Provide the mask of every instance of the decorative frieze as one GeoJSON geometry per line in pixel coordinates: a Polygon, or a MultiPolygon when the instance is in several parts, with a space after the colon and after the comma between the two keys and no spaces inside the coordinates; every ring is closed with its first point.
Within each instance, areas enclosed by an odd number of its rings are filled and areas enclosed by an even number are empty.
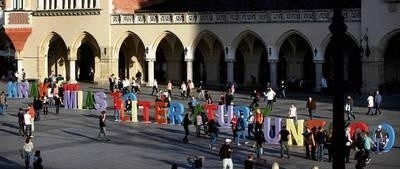
{"type": "Polygon", "coordinates": [[[69,10],[40,10],[32,11],[32,15],[35,16],[72,16],[89,15],[100,15],[101,9],[71,9],[69,10]]]}
{"type": "MultiPolygon", "coordinates": [[[[291,10],[269,11],[258,11],[250,12],[246,11],[232,12],[217,12],[213,13],[208,12],[190,13],[151,13],[119,14],[111,15],[111,24],[213,24],[220,23],[218,24],[233,23],[272,23],[279,22],[277,23],[294,22],[330,22],[333,15],[333,11],[329,9],[320,9],[318,10],[291,10]]],[[[361,16],[360,9],[347,9],[342,11],[347,22],[361,22],[361,16]]]]}

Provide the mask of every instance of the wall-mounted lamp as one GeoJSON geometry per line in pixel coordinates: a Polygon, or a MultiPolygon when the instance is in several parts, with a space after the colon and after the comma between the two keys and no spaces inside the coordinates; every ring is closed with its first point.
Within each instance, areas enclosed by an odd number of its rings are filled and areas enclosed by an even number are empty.
{"type": "Polygon", "coordinates": [[[145,49],[145,54],[148,54],[149,50],[149,48],[147,46],[145,49]]]}
{"type": "Polygon", "coordinates": [[[187,54],[188,49],[185,47],[184,50],[184,56],[188,55],[187,54]]]}
{"type": "Polygon", "coordinates": [[[272,54],[272,48],[270,47],[269,46],[268,51],[269,56],[273,55],[272,54]]]}
{"type": "Polygon", "coordinates": [[[229,48],[227,47],[225,47],[225,53],[228,54],[229,52],[229,48]]]}
{"type": "Polygon", "coordinates": [[[316,57],[318,52],[317,48],[314,48],[314,52],[313,50],[314,54],[315,58],[316,57]]]}
{"type": "Polygon", "coordinates": [[[107,53],[107,48],[105,46],[103,50],[104,55],[108,54],[107,53]]]}
{"type": "Polygon", "coordinates": [[[70,53],[70,47],[67,47],[67,55],[71,54],[70,53]]]}

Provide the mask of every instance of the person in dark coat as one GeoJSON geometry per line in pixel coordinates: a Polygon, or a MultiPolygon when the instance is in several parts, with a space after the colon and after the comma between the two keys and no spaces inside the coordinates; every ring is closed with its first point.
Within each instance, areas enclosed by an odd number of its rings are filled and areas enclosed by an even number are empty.
{"type": "Polygon", "coordinates": [[[190,114],[186,113],[184,118],[183,121],[183,125],[185,132],[185,137],[182,139],[184,143],[188,143],[188,141],[189,141],[187,137],[188,137],[189,133],[189,126],[190,122],[189,115],[190,114]]]}

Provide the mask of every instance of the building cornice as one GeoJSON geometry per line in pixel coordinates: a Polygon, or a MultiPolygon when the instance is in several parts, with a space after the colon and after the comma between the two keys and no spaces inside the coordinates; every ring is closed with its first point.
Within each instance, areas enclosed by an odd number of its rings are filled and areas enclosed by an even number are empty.
{"type": "MultiPolygon", "coordinates": [[[[294,23],[298,22],[302,23],[307,22],[331,22],[331,18],[333,15],[333,9],[319,9],[317,10],[290,10],[256,11],[238,11],[216,12],[183,12],[175,13],[171,12],[167,13],[145,13],[147,12],[130,14],[111,14],[111,25],[126,24],[132,24],[136,25],[145,24],[230,24],[253,23],[294,23]]],[[[361,22],[361,9],[345,9],[343,12],[346,22],[361,22]]]]}
{"type": "Polygon", "coordinates": [[[35,16],[73,16],[90,15],[100,15],[101,13],[101,9],[70,9],[66,10],[36,10],[32,11],[32,15],[35,16]]]}

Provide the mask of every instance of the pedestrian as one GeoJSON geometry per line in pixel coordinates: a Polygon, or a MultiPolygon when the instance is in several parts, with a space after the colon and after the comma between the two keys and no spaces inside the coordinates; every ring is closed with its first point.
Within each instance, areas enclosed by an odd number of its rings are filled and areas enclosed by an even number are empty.
{"type": "Polygon", "coordinates": [[[17,115],[18,117],[19,133],[22,137],[25,137],[25,133],[24,126],[25,125],[24,120],[24,110],[21,108],[20,107],[17,115]]]}
{"type": "Polygon", "coordinates": [[[40,119],[40,111],[42,110],[42,106],[43,106],[42,102],[39,98],[38,95],[36,98],[35,96],[33,103],[33,107],[35,111],[36,119],[40,119]]]}
{"type": "Polygon", "coordinates": [[[315,138],[318,148],[317,162],[318,161],[322,161],[323,159],[324,153],[324,149],[326,134],[324,129],[320,126],[318,128],[318,133],[317,131],[316,138],[315,138]]]}
{"type": "Polygon", "coordinates": [[[155,94],[159,93],[158,92],[158,88],[159,90],[157,80],[155,79],[154,78],[152,91],[151,95],[153,95],[155,91],[155,94]]]}
{"type": "Polygon", "coordinates": [[[276,94],[272,88],[268,88],[268,92],[266,93],[264,93],[264,94],[267,99],[267,107],[269,107],[272,112],[272,105],[275,100],[276,102],[276,94]]]}
{"type": "Polygon", "coordinates": [[[98,138],[97,136],[98,141],[100,141],[100,138],[102,134],[103,136],[106,140],[106,141],[110,141],[110,140],[107,135],[106,126],[106,111],[102,111],[100,116],[99,117],[99,124],[100,130],[98,134],[98,138]]]}
{"type": "Polygon", "coordinates": [[[208,133],[210,137],[210,139],[209,148],[213,150],[215,149],[214,145],[217,140],[218,133],[218,129],[216,124],[214,120],[215,119],[211,119],[208,123],[207,126],[208,124],[208,133]]]}
{"type": "Polygon", "coordinates": [[[320,84],[321,86],[321,94],[325,94],[324,95],[328,93],[328,84],[326,79],[324,78],[326,77],[322,77],[321,80],[320,84]]]}
{"type": "Polygon", "coordinates": [[[235,140],[237,136],[237,122],[238,118],[237,118],[236,114],[234,114],[230,122],[231,126],[232,133],[233,135],[233,139],[235,140]]]}
{"type": "Polygon", "coordinates": [[[345,131],[345,137],[346,141],[345,146],[345,161],[346,163],[350,163],[349,158],[350,160],[351,145],[352,147],[353,142],[352,138],[351,140],[350,127],[347,127],[345,131]]]}
{"type": "Polygon", "coordinates": [[[198,137],[200,136],[200,132],[201,128],[203,125],[203,119],[201,115],[201,113],[198,113],[196,117],[196,136],[198,137]]]}
{"type": "Polygon", "coordinates": [[[353,105],[354,107],[353,98],[352,100],[351,96],[347,96],[346,102],[345,105],[345,111],[347,115],[348,119],[348,121],[352,121],[351,120],[350,116],[351,118],[352,116],[354,121],[356,119],[353,111],[353,105]]]}
{"type": "Polygon", "coordinates": [[[286,84],[284,80],[282,80],[279,87],[281,88],[279,88],[280,92],[278,93],[280,93],[280,97],[282,98],[286,98],[286,84]]]}
{"type": "Polygon", "coordinates": [[[248,154],[247,158],[244,163],[244,169],[253,169],[253,155],[252,154],[248,154]]]}
{"type": "Polygon", "coordinates": [[[246,141],[246,137],[245,132],[246,129],[244,116],[242,112],[240,115],[240,116],[237,121],[236,126],[237,137],[236,141],[238,146],[242,145],[240,143],[240,139],[242,136],[244,143],[244,144],[248,144],[248,141],[246,141]]]}
{"type": "Polygon", "coordinates": [[[371,113],[372,116],[373,114],[372,109],[374,106],[374,98],[372,93],[370,93],[367,99],[368,106],[368,110],[366,114],[369,115],[371,113]]]}
{"type": "Polygon", "coordinates": [[[289,160],[290,156],[290,152],[288,144],[288,142],[290,138],[290,134],[288,130],[287,130],[285,125],[283,125],[281,131],[279,133],[280,137],[280,141],[279,141],[281,149],[281,158],[285,157],[284,156],[284,151],[286,151],[287,157],[289,160]]]}
{"type": "Polygon", "coordinates": [[[187,96],[188,98],[192,97],[192,93],[195,87],[193,82],[190,80],[188,80],[187,85],[187,96]]]}
{"type": "Polygon", "coordinates": [[[188,141],[189,129],[189,124],[191,123],[189,117],[189,113],[186,113],[184,118],[183,121],[183,125],[185,132],[185,137],[182,139],[184,143],[188,143],[189,139],[188,141]]]}
{"type": "Polygon", "coordinates": [[[43,96],[41,100],[42,102],[42,107],[43,115],[47,115],[48,114],[48,110],[49,104],[48,100],[46,96],[43,96]]]}
{"type": "Polygon", "coordinates": [[[327,148],[328,152],[328,162],[331,162],[333,155],[333,147],[332,143],[333,145],[332,129],[330,129],[328,133],[326,135],[326,140],[325,147],[327,148]]]}
{"type": "Polygon", "coordinates": [[[56,114],[58,115],[59,114],[59,110],[62,103],[61,104],[61,99],[59,95],[57,93],[54,97],[55,102],[56,114]]]}
{"type": "Polygon", "coordinates": [[[302,134],[304,138],[304,145],[306,152],[306,159],[311,159],[311,155],[310,154],[312,145],[313,146],[315,146],[315,141],[313,135],[313,134],[309,128],[307,126],[306,129],[304,133],[302,134]]]}
{"type": "Polygon", "coordinates": [[[372,145],[374,147],[378,147],[379,145],[377,146],[372,140],[369,136],[369,133],[368,132],[364,132],[363,139],[364,143],[364,147],[366,155],[366,163],[369,163],[371,161],[370,154],[371,149],[372,145]]]}
{"type": "Polygon", "coordinates": [[[115,83],[115,79],[114,74],[110,74],[112,75],[108,78],[109,84],[109,89],[111,93],[114,89],[115,83]]]}
{"type": "Polygon", "coordinates": [[[315,138],[316,138],[317,130],[317,128],[316,127],[312,127],[312,129],[311,129],[313,141],[311,147],[311,159],[315,161],[317,161],[315,154],[316,156],[316,150],[317,146],[315,138]]]}
{"type": "Polygon", "coordinates": [[[376,148],[376,152],[379,154],[380,154],[382,150],[381,151],[380,147],[381,149],[380,144],[382,141],[383,135],[382,130],[382,126],[380,125],[379,124],[374,134],[374,141],[376,146],[377,144],[376,148]]]}
{"type": "Polygon", "coordinates": [[[201,80],[200,83],[197,89],[198,97],[198,99],[205,99],[205,95],[203,87],[203,83],[201,80]]]}
{"type": "Polygon", "coordinates": [[[258,102],[260,97],[258,92],[256,91],[258,90],[254,90],[250,97],[252,98],[252,102],[249,107],[250,107],[251,111],[255,109],[255,108],[259,106],[258,102]]]}
{"type": "Polygon", "coordinates": [[[24,116],[25,132],[25,136],[27,137],[31,137],[32,135],[32,122],[33,124],[32,116],[30,115],[28,110],[27,109],[24,116]]]}
{"type": "Polygon", "coordinates": [[[115,122],[120,122],[120,114],[122,106],[122,102],[121,98],[117,97],[114,102],[114,114],[115,122]]]}
{"type": "Polygon", "coordinates": [[[307,103],[306,102],[306,107],[309,113],[310,120],[312,120],[315,112],[316,110],[316,104],[315,100],[311,97],[309,97],[307,103]]]}
{"type": "Polygon", "coordinates": [[[381,115],[382,115],[381,111],[380,108],[381,110],[382,97],[379,92],[380,91],[376,91],[375,98],[374,96],[374,101],[375,105],[374,103],[375,109],[375,115],[378,115],[378,111],[380,116],[381,115]]]}
{"type": "Polygon", "coordinates": [[[255,123],[253,122],[255,122],[253,113],[251,110],[249,113],[249,116],[247,120],[248,125],[247,127],[248,135],[248,139],[251,139],[251,134],[255,135],[254,128],[255,123]]]}
{"type": "Polygon", "coordinates": [[[126,113],[131,114],[132,106],[132,100],[129,98],[126,102],[125,107],[126,113]]]}
{"type": "Polygon", "coordinates": [[[232,151],[233,152],[231,145],[230,147],[230,144],[232,140],[228,138],[226,139],[225,140],[225,144],[222,145],[219,152],[219,156],[222,161],[222,163],[223,169],[233,169],[232,155],[232,151]]]}
{"type": "Polygon", "coordinates": [[[288,116],[289,119],[294,119],[292,120],[297,121],[297,109],[294,104],[295,103],[292,103],[289,109],[288,116]]]}
{"type": "Polygon", "coordinates": [[[185,81],[182,81],[182,83],[180,87],[181,91],[181,97],[185,97],[187,89],[187,86],[185,81]]]}
{"type": "Polygon", "coordinates": [[[263,114],[262,114],[260,109],[258,107],[256,110],[256,114],[254,120],[255,120],[254,124],[255,122],[255,130],[257,131],[258,129],[262,130],[264,119],[264,118],[263,114]]]}
{"type": "Polygon", "coordinates": [[[27,137],[23,146],[23,149],[25,161],[25,168],[28,169],[30,168],[30,162],[33,149],[34,148],[33,145],[32,141],[30,137],[27,137]]]}
{"type": "Polygon", "coordinates": [[[40,154],[42,153],[38,150],[35,151],[35,152],[33,164],[34,169],[43,169],[42,162],[43,161],[40,154]]]}
{"type": "Polygon", "coordinates": [[[167,86],[167,90],[170,97],[172,97],[172,92],[173,86],[171,80],[169,80],[167,86]]]}
{"type": "Polygon", "coordinates": [[[264,135],[261,129],[257,129],[255,132],[255,139],[254,148],[258,159],[260,158],[263,153],[263,145],[265,141],[264,135]]]}
{"type": "Polygon", "coordinates": [[[3,114],[7,104],[7,100],[6,100],[7,98],[4,91],[2,91],[0,95],[0,115],[1,115],[3,114]]]}

